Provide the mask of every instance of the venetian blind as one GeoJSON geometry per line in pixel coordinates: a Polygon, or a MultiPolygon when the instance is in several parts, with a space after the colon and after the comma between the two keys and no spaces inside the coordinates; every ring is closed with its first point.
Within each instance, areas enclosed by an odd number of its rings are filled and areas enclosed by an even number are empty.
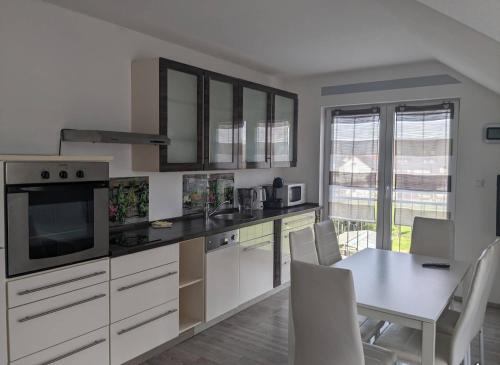
{"type": "Polygon", "coordinates": [[[452,152],[452,138],[453,104],[443,103],[445,104],[422,106],[400,106],[396,108],[394,132],[393,169],[393,208],[395,225],[411,226],[415,216],[444,219],[450,219],[448,201],[451,190],[451,181],[450,160],[452,152]]]}
{"type": "Polygon", "coordinates": [[[378,108],[349,111],[337,110],[333,111],[331,130],[331,150],[329,182],[329,214],[331,218],[353,221],[375,222],[376,217],[378,166],[380,118],[380,112],[378,108]]]}

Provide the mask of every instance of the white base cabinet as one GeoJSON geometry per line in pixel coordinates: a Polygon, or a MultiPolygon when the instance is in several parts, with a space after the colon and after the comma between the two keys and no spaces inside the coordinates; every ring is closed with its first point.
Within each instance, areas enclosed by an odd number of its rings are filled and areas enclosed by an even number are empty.
{"type": "Polygon", "coordinates": [[[109,364],[109,327],[107,326],[98,330],[65,342],[29,356],[20,359],[11,363],[13,365],[92,365],[104,365],[109,364]]]}
{"type": "Polygon", "coordinates": [[[220,247],[219,249],[206,253],[206,321],[209,321],[237,307],[239,303],[239,249],[238,245],[220,247]]]}
{"type": "Polygon", "coordinates": [[[263,237],[240,243],[240,289],[239,302],[242,304],[255,298],[273,289],[274,240],[273,234],[263,237]]]}
{"type": "Polygon", "coordinates": [[[10,360],[12,361],[39,351],[92,331],[109,324],[109,283],[107,282],[89,287],[18,307],[9,310],[8,318],[9,322],[9,332],[10,360]]]}
{"type": "Polygon", "coordinates": [[[170,264],[147,270],[111,281],[110,285],[111,291],[111,323],[131,316],[148,309],[178,298],[179,286],[179,268],[178,261],[170,264]]]}
{"type": "Polygon", "coordinates": [[[134,316],[115,323],[110,326],[111,340],[111,365],[119,365],[140,355],[168,341],[173,339],[179,335],[179,307],[178,298],[172,301],[138,314],[134,316]]]}

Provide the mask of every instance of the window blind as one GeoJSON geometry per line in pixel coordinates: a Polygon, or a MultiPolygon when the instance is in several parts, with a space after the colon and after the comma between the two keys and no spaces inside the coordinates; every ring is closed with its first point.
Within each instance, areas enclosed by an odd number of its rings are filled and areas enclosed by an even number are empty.
{"type": "Polygon", "coordinates": [[[333,111],[331,131],[331,150],[329,182],[329,216],[333,218],[354,221],[375,222],[376,216],[379,144],[380,112],[378,108],[348,111],[338,110],[333,111]]]}
{"type": "Polygon", "coordinates": [[[448,200],[451,190],[451,183],[450,160],[452,153],[452,136],[453,104],[444,104],[421,106],[397,106],[395,113],[393,163],[393,208],[395,225],[412,226],[414,217],[418,216],[443,219],[449,219],[448,200]]]}

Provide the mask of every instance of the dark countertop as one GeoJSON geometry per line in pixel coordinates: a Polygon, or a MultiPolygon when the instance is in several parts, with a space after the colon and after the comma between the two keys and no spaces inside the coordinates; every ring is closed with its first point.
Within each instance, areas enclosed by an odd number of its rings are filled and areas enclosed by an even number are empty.
{"type": "Polygon", "coordinates": [[[279,219],[285,217],[317,210],[321,208],[318,204],[308,203],[302,205],[293,207],[277,209],[269,209],[256,211],[254,217],[250,219],[234,221],[228,221],[211,219],[207,226],[203,217],[189,218],[180,218],[171,220],[175,224],[170,228],[155,229],[148,225],[140,226],[133,225],[124,227],[117,231],[110,231],[110,257],[116,257],[183,241],[195,238],[223,232],[273,220],[279,219]],[[127,241],[129,238],[133,245],[127,247],[127,241]],[[137,237],[139,237],[140,243],[137,245],[137,237]]]}

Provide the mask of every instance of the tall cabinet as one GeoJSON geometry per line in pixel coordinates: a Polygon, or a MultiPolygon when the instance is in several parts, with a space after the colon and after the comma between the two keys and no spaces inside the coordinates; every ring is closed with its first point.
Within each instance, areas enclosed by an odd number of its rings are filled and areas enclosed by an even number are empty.
{"type": "Polygon", "coordinates": [[[133,169],[137,171],[185,171],[282,167],[295,167],[297,159],[297,121],[298,99],[296,94],[224,75],[162,58],[134,60],[132,64],[132,132],[168,135],[170,146],[132,145],[132,159],[133,169]]]}

